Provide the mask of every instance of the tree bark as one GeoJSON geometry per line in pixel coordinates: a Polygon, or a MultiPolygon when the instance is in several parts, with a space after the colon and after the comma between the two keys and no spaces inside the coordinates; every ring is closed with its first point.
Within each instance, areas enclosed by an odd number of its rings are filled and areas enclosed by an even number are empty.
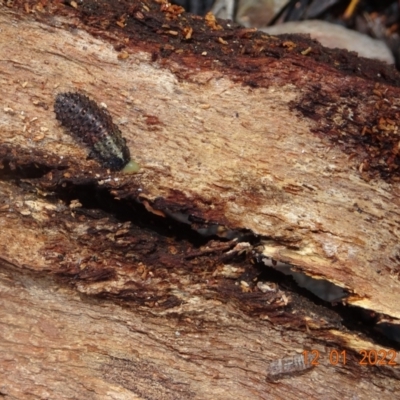
{"type": "Polygon", "coordinates": [[[391,398],[399,389],[399,309],[400,163],[398,122],[400,118],[400,76],[392,67],[342,50],[327,50],[307,37],[292,35],[273,37],[223,21],[187,15],[181,8],[162,2],[141,3],[136,1],[55,3],[15,1],[11,7],[0,6],[1,43],[0,194],[0,395],[6,398],[216,399],[391,398]],[[88,156],[88,149],[68,134],[55,119],[53,104],[57,93],[78,90],[106,107],[125,137],[133,159],[142,166],[138,174],[112,172],[88,156]],[[318,300],[276,270],[291,274],[324,299],[342,302],[338,305],[318,300]],[[318,282],[336,295],[325,295],[318,282]],[[374,350],[381,362],[375,365],[374,350]]]}

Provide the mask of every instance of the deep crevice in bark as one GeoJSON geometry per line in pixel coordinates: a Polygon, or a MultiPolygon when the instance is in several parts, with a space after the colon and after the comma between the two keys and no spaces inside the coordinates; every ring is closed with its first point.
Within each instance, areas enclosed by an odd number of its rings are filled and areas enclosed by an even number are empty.
{"type": "MultiPolygon", "coordinates": [[[[70,207],[72,201],[77,201],[82,205],[73,211],[92,219],[109,218],[120,223],[130,222],[138,229],[144,229],[178,242],[183,240],[190,243],[195,248],[200,248],[211,242],[227,242],[233,240],[237,243],[245,241],[250,243],[253,248],[257,246],[263,238],[258,237],[246,229],[233,231],[233,237],[226,237],[218,234],[218,225],[203,223],[206,228],[193,229],[190,215],[187,216],[187,222],[182,222],[172,214],[164,218],[149,212],[138,198],[117,199],[111,194],[109,189],[99,187],[94,179],[88,184],[75,184],[71,181],[61,182],[52,192],[51,197],[55,200],[60,200],[70,207]]],[[[311,291],[307,286],[301,287],[292,276],[284,274],[274,267],[266,266],[255,252],[253,258],[256,264],[246,270],[242,275],[235,279],[236,282],[244,281],[253,282],[266,281],[275,283],[284,290],[288,290],[297,296],[302,297],[316,306],[325,308],[338,316],[341,320],[340,324],[350,330],[364,334],[379,344],[400,349],[398,326],[391,324],[378,324],[383,316],[364,309],[326,301],[311,291]]],[[[0,175],[0,181],[13,181],[20,186],[28,184],[34,187],[36,183],[28,181],[42,178],[55,168],[34,162],[14,165],[13,161],[5,160],[0,175]]],[[[239,302],[241,309],[251,314],[265,313],[266,309],[257,305],[263,294],[257,293],[253,296],[241,296],[228,287],[218,287],[216,294],[222,299],[225,294],[230,301],[239,302]]],[[[128,302],[133,301],[145,306],[148,300],[149,291],[143,289],[143,297],[140,294],[137,287],[132,294],[130,288],[115,295],[100,294],[99,297],[128,302]]],[[[95,271],[93,277],[90,270],[78,275],[80,279],[96,282],[116,278],[112,270],[95,271]]],[[[167,308],[173,307],[179,304],[179,300],[172,295],[167,298],[159,296],[160,306],[167,308]]],[[[225,250],[220,258],[224,262],[246,262],[242,255],[234,253],[228,257],[225,250]]],[[[189,254],[186,258],[191,259],[208,254],[201,252],[189,254]]],[[[60,272],[58,276],[72,278],[71,274],[67,270],[66,273],[60,272]]],[[[62,166],[57,170],[64,170],[68,168],[62,166]]],[[[310,278],[311,284],[318,281],[310,278]]],[[[157,302],[157,295],[152,299],[157,302]]],[[[328,281],[319,281],[323,283],[328,281]]]]}
{"type": "MultiPolygon", "coordinates": [[[[19,181],[23,179],[39,179],[43,177],[52,170],[55,169],[51,166],[35,163],[34,161],[22,164],[16,164],[12,161],[6,159],[2,161],[2,165],[0,165],[0,181],[19,181]]],[[[67,169],[67,167],[61,166],[57,170],[63,170],[67,169]]]]}
{"type": "MultiPolygon", "coordinates": [[[[339,301],[335,302],[326,301],[305,287],[300,286],[293,276],[287,275],[272,267],[266,266],[259,260],[260,274],[257,278],[260,281],[271,281],[278,284],[281,287],[289,291],[305,298],[319,307],[323,307],[335,313],[340,316],[342,325],[351,331],[364,334],[378,344],[384,346],[400,349],[400,326],[388,323],[384,324],[378,323],[387,317],[386,316],[358,307],[347,305],[339,301]]],[[[319,281],[314,279],[314,285],[319,281]]],[[[320,281],[322,284],[326,281],[320,281]]]]}

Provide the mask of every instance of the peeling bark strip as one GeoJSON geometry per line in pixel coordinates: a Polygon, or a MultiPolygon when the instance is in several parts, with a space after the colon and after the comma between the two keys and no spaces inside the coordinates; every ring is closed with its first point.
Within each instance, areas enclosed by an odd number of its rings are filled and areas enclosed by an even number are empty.
{"type": "Polygon", "coordinates": [[[15,1],[13,10],[0,6],[2,34],[0,81],[4,106],[0,121],[0,289],[1,293],[0,392],[21,399],[27,392],[37,397],[61,397],[89,398],[94,394],[106,398],[286,398],[391,398],[400,390],[399,367],[386,365],[359,368],[360,352],[382,349],[387,355],[394,344],[372,334],[386,324],[395,339],[399,320],[400,192],[395,148],[397,108],[400,95],[399,75],[389,66],[342,51],[328,50],[304,36],[272,37],[209,17],[205,19],[185,14],[182,8],[165,3],[128,1],[50,2],[15,1]],[[107,171],[86,157],[86,152],[59,127],[52,109],[56,93],[81,91],[107,104],[126,139],[127,148],[138,157],[142,170],[133,176],[107,171]],[[348,294],[342,304],[362,306],[363,311],[317,304],[273,268],[281,267],[298,281],[305,275],[329,284],[336,292],[348,294]],[[310,370],[291,357],[305,349],[320,354],[325,363],[310,370]],[[325,348],[328,343],[338,353],[348,351],[347,365],[330,365],[325,348]],[[284,385],[265,383],[268,376],[285,380],[284,385]],[[315,388],[315,382],[329,382],[327,386],[315,388]]]}

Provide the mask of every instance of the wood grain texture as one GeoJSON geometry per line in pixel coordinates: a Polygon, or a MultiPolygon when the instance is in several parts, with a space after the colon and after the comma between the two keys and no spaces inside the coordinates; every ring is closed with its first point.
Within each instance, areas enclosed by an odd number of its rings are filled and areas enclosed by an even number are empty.
{"type": "Polygon", "coordinates": [[[254,260],[264,255],[289,264],[310,276],[337,284],[351,294],[343,302],[379,314],[392,324],[398,323],[399,261],[399,160],[395,149],[400,102],[399,75],[384,64],[360,59],[350,53],[329,51],[305,37],[276,38],[187,15],[160,3],[116,2],[111,9],[108,2],[87,2],[76,10],[55,2],[42,9],[36,4],[15,2],[15,10],[0,6],[3,44],[0,48],[2,108],[0,119],[0,158],[4,166],[0,175],[0,235],[2,330],[0,369],[4,378],[0,391],[7,398],[171,398],[298,398],[300,390],[308,398],[378,397],[391,399],[398,388],[398,367],[362,368],[357,363],[360,349],[379,347],[372,337],[346,329],[339,314],[274,283],[254,260]],[[57,124],[52,105],[58,92],[81,90],[99,103],[104,102],[125,137],[132,156],[142,167],[135,176],[105,170],[57,124]],[[324,364],[274,384],[264,380],[270,361],[298,354],[306,348],[319,349],[324,364]],[[348,366],[330,366],[327,354],[334,349],[349,351],[348,366]],[[232,232],[243,241],[201,237],[196,231],[215,226],[220,236],[232,232]],[[193,37],[185,40],[183,27],[193,25],[193,37]],[[257,283],[266,284],[272,290],[262,291],[257,283]]]}
{"type": "Polygon", "coordinates": [[[121,308],[112,303],[100,302],[76,295],[73,291],[52,285],[48,280],[30,279],[25,272],[23,278],[12,272],[4,273],[4,266],[1,276],[1,303],[2,307],[1,354],[0,368],[2,377],[0,391],[5,398],[18,398],[27,399],[56,397],[60,398],[117,399],[223,399],[240,394],[243,398],[252,399],[284,398],[295,399],[301,394],[315,400],[323,395],[333,399],[342,396],[376,397],[389,398],[400,388],[397,380],[386,377],[391,373],[390,369],[372,372],[355,364],[355,359],[346,367],[336,368],[329,364],[324,346],[313,346],[321,351],[321,365],[303,375],[293,376],[276,383],[266,383],[265,376],[269,362],[280,357],[290,346],[296,355],[310,339],[297,332],[283,331],[265,321],[255,322],[230,306],[200,297],[174,311],[183,315],[183,320],[121,308]],[[357,383],[353,372],[357,370],[357,383]],[[30,313],[25,311],[29,303],[30,313]],[[389,380],[392,386],[385,387],[389,380]]]}

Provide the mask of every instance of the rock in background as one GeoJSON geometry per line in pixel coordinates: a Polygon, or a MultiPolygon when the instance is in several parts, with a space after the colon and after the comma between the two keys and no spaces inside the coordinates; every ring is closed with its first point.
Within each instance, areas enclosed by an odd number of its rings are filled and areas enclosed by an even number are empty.
{"type": "Polygon", "coordinates": [[[289,22],[282,24],[260,29],[272,35],[277,35],[287,33],[298,33],[309,34],[312,38],[317,40],[326,47],[335,48],[341,48],[357,52],[359,56],[377,59],[392,64],[395,62],[392,52],[386,44],[381,40],[374,39],[365,34],[363,34],[339,25],[319,20],[308,20],[304,21],[289,22]]]}

